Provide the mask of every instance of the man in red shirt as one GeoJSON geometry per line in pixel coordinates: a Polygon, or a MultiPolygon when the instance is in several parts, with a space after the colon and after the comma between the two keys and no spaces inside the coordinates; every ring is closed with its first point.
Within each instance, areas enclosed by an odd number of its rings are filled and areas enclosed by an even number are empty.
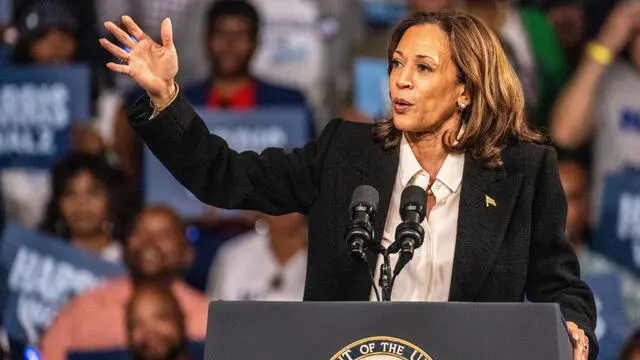
{"type": "Polygon", "coordinates": [[[221,109],[254,109],[275,106],[307,107],[303,95],[298,91],[282,87],[262,81],[251,74],[250,65],[258,44],[260,29],[260,17],[253,5],[244,1],[220,1],[213,4],[208,11],[207,42],[207,51],[210,60],[212,76],[204,81],[185,88],[184,93],[191,103],[196,106],[221,109]]]}

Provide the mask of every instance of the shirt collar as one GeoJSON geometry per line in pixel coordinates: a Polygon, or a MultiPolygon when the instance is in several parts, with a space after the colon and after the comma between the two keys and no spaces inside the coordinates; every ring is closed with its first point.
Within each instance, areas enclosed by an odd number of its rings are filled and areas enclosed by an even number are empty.
{"type": "MultiPolygon", "coordinates": [[[[429,175],[423,170],[404,135],[403,134],[400,147],[400,155],[398,168],[401,182],[405,187],[411,182],[424,188],[428,185],[429,179],[429,175]],[[421,178],[414,178],[418,173],[422,173],[421,178]]],[[[451,192],[455,192],[459,189],[462,179],[464,168],[464,162],[465,158],[464,153],[449,153],[437,175],[436,178],[451,190],[451,192]]]]}

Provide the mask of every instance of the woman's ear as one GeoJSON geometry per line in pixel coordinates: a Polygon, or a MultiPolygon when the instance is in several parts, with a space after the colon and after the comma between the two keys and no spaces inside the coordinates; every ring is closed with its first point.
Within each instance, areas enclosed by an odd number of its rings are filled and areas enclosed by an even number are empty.
{"type": "Polygon", "coordinates": [[[469,105],[470,105],[471,100],[470,95],[465,86],[461,84],[461,90],[459,95],[457,99],[457,103],[465,107],[469,105]]]}

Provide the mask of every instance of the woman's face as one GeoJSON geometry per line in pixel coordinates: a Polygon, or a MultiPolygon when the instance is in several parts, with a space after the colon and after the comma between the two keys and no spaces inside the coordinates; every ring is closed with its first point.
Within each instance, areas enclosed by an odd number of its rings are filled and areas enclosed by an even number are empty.
{"type": "Polygon", "coordinates": [[[58,30],[51,30],[31,45],[30,54],[35,63],[39,65],[51,65],[64,64],[72,62],[77,46],[76,40],[71,35],[64,31],[58,30]]]}
{"type": "Polygon", "coordinates": [[[431,24],[412,26],[406,31],[393,54],[391,61],[392,68],[389,79],[390,92],[394,125],[401,131],[422,131],[433,132],[439,129],[450,120],[457,121],[458,99],[468,105],[468,99],[464,90],[464,84],[457,82],[457,70],[451,55],[450,43],[446,35],[437,25],[431,24]]]}
{"type": "Polygon", "coordinates": [[[103,230],[103,225],[108,218],[108,195],[107,191],[102,183],[96,180],[90,172],[84,170],[79,172],[68,181],[66,190],[60,200],[60,210],[63,218],[69,228],[72,236],[89,236],[100,234],[103,230]]]}

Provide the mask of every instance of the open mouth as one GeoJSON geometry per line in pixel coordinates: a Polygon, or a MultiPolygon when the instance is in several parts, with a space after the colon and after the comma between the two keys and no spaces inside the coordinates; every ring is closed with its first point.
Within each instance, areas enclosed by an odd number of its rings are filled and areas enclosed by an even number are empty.
{"type": "Polygon", "coordinates": [[[395,98],[393,101],[393,106],[394,112],[401,114],[406,112],[410,110],[410,109],[413,105],[412,103],[404,99],[400,98],[395,98]]]}

